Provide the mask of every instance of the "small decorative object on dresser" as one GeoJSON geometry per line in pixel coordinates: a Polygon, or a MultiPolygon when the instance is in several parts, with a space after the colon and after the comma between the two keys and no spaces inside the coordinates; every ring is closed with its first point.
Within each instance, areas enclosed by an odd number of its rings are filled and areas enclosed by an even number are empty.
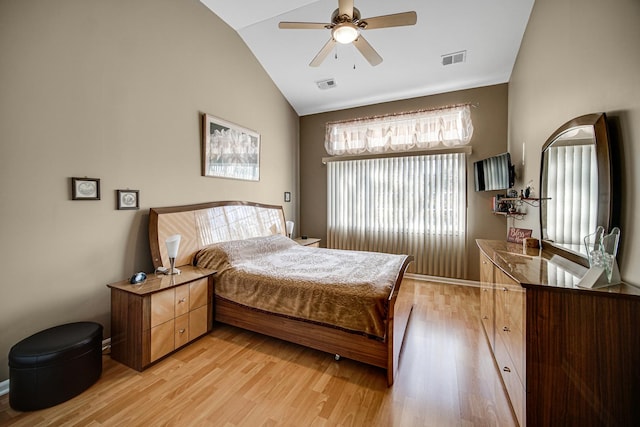
{"type": "Polygon", "coordinates": [[[91,178],[83,177],[85,178],[71,177],[72,195],[72,200],[100,200],[100,179],[95,178],[91,178]]]}
{"type": "Polygon", "coordinates": [[[527,238],[531,237],[532,233],[532,229],[525,229],[513,227],[510,227],[507,238],[507,242],[517,243],[521,243],[527,238]]]}
{"type": "Polygon", "coordinates": [[[117,194],[117,210],[135,210],[139,209],[139,190],[128,190],[116,190],[117,194]]]}

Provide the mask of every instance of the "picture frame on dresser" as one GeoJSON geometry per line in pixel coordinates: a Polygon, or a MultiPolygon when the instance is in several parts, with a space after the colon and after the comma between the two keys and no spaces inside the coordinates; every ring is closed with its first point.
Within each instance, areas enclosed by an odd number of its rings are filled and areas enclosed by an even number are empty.
{"type": "Polygon", "coordinates": [[[260,133],[208,114],[203,114],[202,119],[202,176],[226,178],[251,181],[259,181],[260,173],[260,152],[261,138],[260,133]]]}

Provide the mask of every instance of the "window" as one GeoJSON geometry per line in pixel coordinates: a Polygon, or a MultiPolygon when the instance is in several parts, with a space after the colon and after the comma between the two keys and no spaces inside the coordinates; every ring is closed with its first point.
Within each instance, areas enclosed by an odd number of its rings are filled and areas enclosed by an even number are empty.
{"type": "Polygon", "coordinates": [[[411,254],[416,259],[410,271],[429,275],[458,278],[464,278],[466,274],[466,161],[464,153],[407,156],[328,162],[328,247],[333,248],[411,254]]]}

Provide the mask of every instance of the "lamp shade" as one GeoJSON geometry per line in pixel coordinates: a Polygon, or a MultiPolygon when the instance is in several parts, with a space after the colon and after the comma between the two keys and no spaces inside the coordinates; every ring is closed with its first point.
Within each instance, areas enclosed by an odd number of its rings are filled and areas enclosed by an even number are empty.
{"type": "Polygon", "coordinates": [[[178,234],[174,234],[176,235],[169,236],[165,241],[167,249],[167,254],[169,258],[175,258],[177,257],[181,236],[178,234]]]}
{"type": "Polygon", "coordinates": [[[286,231],[288,236],[291,237],[293,236],[294,224],[294,222],[292,221],[286,221],[286,231]]]}
{"type": "Polygon", "coordinates": [[[358,29],[351,23],[340,23],[333,28],[332,32],[332,36],[335,41],[342,44],[347,44],[351,43],[358,38],[359,34],[358,29]]]}

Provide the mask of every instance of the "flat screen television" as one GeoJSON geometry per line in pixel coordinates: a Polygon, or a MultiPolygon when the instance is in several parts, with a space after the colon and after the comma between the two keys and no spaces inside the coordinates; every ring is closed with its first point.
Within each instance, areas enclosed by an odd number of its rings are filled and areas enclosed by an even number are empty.
{"type": "Polygon", "coordinates": [[[499,155],[481,160],[474,163],[475,185],[475,191],[489,191],[504,190],[513,187],[515,177],[514,168],[511,163],[509,152],[499,155]]]}

